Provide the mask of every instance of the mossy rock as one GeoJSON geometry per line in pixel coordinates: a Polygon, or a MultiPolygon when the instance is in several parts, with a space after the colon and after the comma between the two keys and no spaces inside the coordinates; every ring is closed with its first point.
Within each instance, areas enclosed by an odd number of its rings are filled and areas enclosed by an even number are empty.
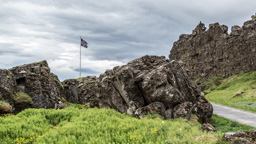
{"type": "Polygon", "coordinates": [[[12,111],[12,107],[9,103],[2,101],[0,101],[0,114],[2,114],[11,113],[12,111]]]}
{"type": "Polygon", "coordinates": [[[34,103],[31,97],[27,94],[23,92],[19,92],[15,93],[14,97],[13,95],[16,104],[21,103],[25,103],[33,105],[34,103]]]}

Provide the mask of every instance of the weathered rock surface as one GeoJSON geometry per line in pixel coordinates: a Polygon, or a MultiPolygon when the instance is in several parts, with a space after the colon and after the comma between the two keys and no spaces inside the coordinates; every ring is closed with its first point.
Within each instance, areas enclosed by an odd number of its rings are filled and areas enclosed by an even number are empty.
{"type": "Polygon", "coordinates": [[[189,73],[192,77],[193,81],[194,80],[201,78],[203,81],[213,76],[227,77],[235,74],[248,72],[256,70],[256,58],[255,54],[256,50],[256,15],[254,15],[251,20],[245,22],[242,27],[236,26],[232,26],[230,35],[228,32],[228,27],[224,25],[218,24],[220,23],[210,24],[208,30],[206,30],[205,26],[202,22],[193,30],[192,34],[184,34],[179,37],[179,40],[174,43],[169,56],[170,60],[179,60],[184,62],[185,66],[189,71],[189,73]]]}
{"type": "Polygon", "coordinates": [[[173,114],[174,118],[187,117],[189,113],[191,110],[190,110],[192,107],[192,102],[187,102],[180,104],[174,107],[174,111],[173,109],[174,113],[173,114]]]}
{"type": "Polygon", "coordinates": [[[13,111],[17,112],[29,107],[42,108],[53,108],[55,103],[59,100],[61,86],[59,82],[58,77],[50,72],[50,69],[46,61],[36,63],[30,64],[15,67],[8,70],[0,70],[0,92],[1,98],[0,100],[8,102],[13,108],[13,111]]]}
{"type": "Polygon", "coordinates": [[[165,113],[166,107],[163,103],[159,102],[154,102],[144,107],[139,108],[135,111],[135,115],[140,118],[144,117],[143,116],[143,115],[148,114],[158,114],[164,116],[165,116],[165,113]]]}
{"type": "Polygon", "coordinates": [[[89,76],[85,77],[77,79],[69,79],[62,82],[63,88],[61,92],[61,97],[63,97],[69,102],[78,104],[82,104],[89,103],[90,101],[91,96],[94,95],[94,91],[97,86],[95,85],[96,83],[96,77],[94,76],[89,76]]]}
{"type": "Polygon", "coordinates": [[[159,114],[168,118],[173,118],[173,114],[177,114],[175,107],[181,104],[180,109],[189,109],[191,113],[181,111],[180,113],[181,117],[189,115],[193,112],[204,122],[208,121],[212,114],[212,108],[210,103],[202,97],[196,86],[187,74],[182,62],[170,61],[163,57],[151,56],[145,56],[134,60],[125,65],[118,67],[116,67],[112,70],[108,70],[98,78],[91,88],[90,90],[94,92],[87,96],[85,92],[84,97],[89,98],[93,105],[102,108],[112,108],[117,110],[120,112],[124,112],[140,117],[147,113],[152,114],[159,114]],[[203,111],[198,111],[200,104],[208,104],[209,106],[203,111]],[[184,103],[190,103],[190,105],[184,105],[184,103]],[[198,101],[203,99],[205,101],[198,101]]]}
{"type": "Polygon", "coordinates": [[[232,132],[228,132],[224,134],[223,139],[228,141],[232,143],[233,144],[255,144],[256,142],[256,129],[249,131],[244,131],[232,132]]]}
{"type": "Polygon", "coordinates": [[[216,132],[216,130],[211,124],[207,123],[203,123],[200,128],[202,131],[211,132],[216,132]]]}

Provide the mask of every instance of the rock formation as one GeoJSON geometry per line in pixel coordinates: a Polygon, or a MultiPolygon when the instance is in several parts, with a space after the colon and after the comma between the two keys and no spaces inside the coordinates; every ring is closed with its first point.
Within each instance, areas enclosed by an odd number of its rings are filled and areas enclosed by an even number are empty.
{"type": "Polygon", "coordinates": [[[169,56],[170,60],[179,60],[184,62],[185,66],[189,71],[189,73],[192,77],[193,80],[200,79],[203,81],[213,76],[227,77],[235,74],[248,72],[256,70],[256,58],[255,54],[256,50],[256,13],[252,18],[252,20],[246,21],[242,27],[236,26],[232,26],[230,35],[228,32],[228,27],[224,25],[218,24],[220,23],[210,24],[208,30],[206,30],[205,26],[202,22],[193,30],[192,34],[182,34],[179,38],[179,40],[174,43],[169,56]]]}
{"type": "Polygon", "coordinates": [[[79,104],[83,104],[91,102],[90,101],[91,96],[94,95],[94,91],[93,90],[95,86],[96,78],[95,76],[89,76],[85,77],[76,79],[69,79],[62,82],[63,88],[63,89],[61,92],[61,96],[65,98],[68,102],[79,104]]]}
{"type": "MultiPolygon", "coordinates": [[[[141,117],[145,114],[159,114],[167,118],[173,118],[179,109],[186,109],[186,111],[179,111],[180,116],[176,117],[189,117],[194,112],[199,118],[200,122],[204,123],[208,121],[212,114],[213,109],[210,103],[205,99],[187,74],[182,62],[172,61],[171,62],[163,57],[151,56],[145,56],[134,60],[125,65],[118,67],[116,67],[112,70],[108,70],[103,74],[100,75],[98,79],[94,79],[91,83],[87,84],[82,82],[80,86],[88,89],[82,94],[84,99],[89,100],[92,107],[107,108],[113,108],[120,112],[131,114],[138,117],[141,117]],[[190,105],[183,104],[185,103],[190,103],[190,105]],[[86,86],[89,85],[89,88],[86,86]]],[[[85,81],[89,80],[82,80],[85,81]]]]}
{"type": "MultiPolygon", "coordinates": [[[[12,106],[14,112],[18,112],[26,108],[32,108],[30,107],[39,108],[53,108],[55,103],[57,103],[59,99],[61,86],[57,76],[51,73],[46,61],[30,64],[15,67],[8,70],[0,70],[0,101],[4,101],[8,103],[12,106]]],[[[1,109],[0,112],[1,114],[1,109]]]]}
{"type": "Polygon", "coordinates": [[[224,134],[223,139],[228,141],[232,143],[233,144],[255,144],[256,142],[256,129],[249,131],[242,131],[232,132],[228,132],[224,134]]]}
{"type": "Polygon", "coordinates": [[[57,76],[51,73],[46,61],[14,67],[8,70],[0,70],[0,101],[4,102],[2,110],[0,105],[0,113],[4,113],[11,106],[17,112],[29,107],[42,108],[54,108],[64,98],[69,102],[83,104],[90,103],[90,107],[108,108],[112,108],[120,112],[130,114],[140,118],[146,114],[159,114],[168,119],[182,117],[190,118],[191,113],[197,115],[201,123],[206,123],[212,115],[213,110],[211,104],[203,97],[198,89],[187,73],[182,62],[166,60],[165,57],[151,56],[145,56],[134,60],[125,65],[116,67],[112,70],[108,70],[97,78],[93,76],[88,76],[83,78],[66,80],[62,83],[58,80],[57,76]],[[7,107],[6,103],[10,105],[7,107]]]}

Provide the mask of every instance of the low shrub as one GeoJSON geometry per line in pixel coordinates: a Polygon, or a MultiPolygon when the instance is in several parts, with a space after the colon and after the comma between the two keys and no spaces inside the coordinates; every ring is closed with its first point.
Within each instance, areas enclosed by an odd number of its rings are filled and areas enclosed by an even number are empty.
{"type": "Polygon", "coordinates": [[[222,134],[221,132],[215,133],[211,132],[207,133],[200,130],[200,124],[196,122],[192,122],[185,119],[164,120],[155,115],[154,116],[141,119],[137,119],[129,115],[123,114],[111,109],[99,109],[95,108],[85,109],[81,109],[70,107],[68,108],[59,110],[45,109],[27,109],[14,116],[9,116],[0,118],[0,143],[11,143],[39,143],[43,144],[52,143],[61,143],[65,144],[72,143],[104,143],[145,143],[149,144],[162,143],[215,143],[221,139],[222,134]]]}

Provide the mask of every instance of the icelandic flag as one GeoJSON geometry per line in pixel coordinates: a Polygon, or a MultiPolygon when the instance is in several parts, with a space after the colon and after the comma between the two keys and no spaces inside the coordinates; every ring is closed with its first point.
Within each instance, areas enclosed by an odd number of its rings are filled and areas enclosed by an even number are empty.
{"type": "Polygon", "coordinates": [[[86,49],[88,47],[87,43],[88,44],[85,40],[84,41],[81,37],[81,46],[85,47],[86,49]]]}

